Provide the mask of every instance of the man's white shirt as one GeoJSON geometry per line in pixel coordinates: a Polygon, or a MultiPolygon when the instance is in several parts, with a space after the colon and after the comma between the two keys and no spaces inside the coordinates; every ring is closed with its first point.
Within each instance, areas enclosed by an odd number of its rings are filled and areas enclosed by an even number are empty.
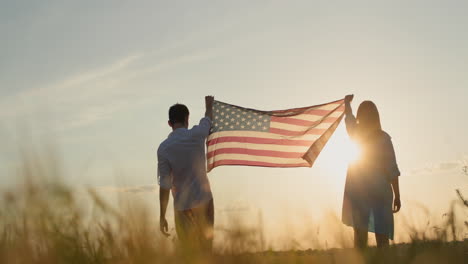
{"type": "Polygon", "coordinates": [[[207,177],[206,166],[205,141],[209,133],[211,126],[211,121],[208,117],[204,117],[200,121],[199,125],[194,126],[192,129],[178,128],[171,133],[166,140],[161,143],[157,151],[158,161],[158,181],[161,188],[166,189],[171,189],[174,200],[174,208],[179,211],[194,208],[207,202],[212,199],[212,195],[209,181],[207,177]]]}

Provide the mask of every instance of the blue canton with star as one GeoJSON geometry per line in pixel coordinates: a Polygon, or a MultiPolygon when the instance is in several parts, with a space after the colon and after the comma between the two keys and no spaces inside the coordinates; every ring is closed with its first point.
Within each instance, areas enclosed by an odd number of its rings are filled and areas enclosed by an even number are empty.
{"type": "Polygon", "coordinates": [[[213,120],[212,124],[211,133],[223,131],[253,131],[268,132],[270,125],[270,116],[261,112],[231,105],[226,104],[221,102],[215,101],[213,107],[213,120]]]}

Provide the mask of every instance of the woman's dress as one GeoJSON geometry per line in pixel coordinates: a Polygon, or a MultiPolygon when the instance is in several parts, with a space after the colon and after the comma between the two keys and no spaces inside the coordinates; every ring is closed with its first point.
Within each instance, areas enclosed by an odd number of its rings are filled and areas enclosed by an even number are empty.
{"type": "Polygon", "coordinates": [[[386,132],[382,131],[375,132],[363,139],[359,137],[360,132],[355,117],[348,114],[345,120],[348,133],[352,139],[356,140],[360,144],[361,150],[361,155],[360,159],[349,166],[348,168],[345,186],[342,213],[342,220],[344,224],[359,229],[386,235],[393,240],[394,232],[394,225],[392,208],[393,202],[393,193],[391,185],[391,181],[400,175],[392,143],[391,138],[386,132]]]}

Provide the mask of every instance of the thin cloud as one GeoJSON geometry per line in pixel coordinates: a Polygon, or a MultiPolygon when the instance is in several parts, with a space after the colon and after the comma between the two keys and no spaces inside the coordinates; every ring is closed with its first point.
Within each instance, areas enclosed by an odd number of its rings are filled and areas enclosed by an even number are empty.
{"type": "Polygon", "coordinates": [[[4,98],[0,103],[4,111],[0,113],[3,117],[10,115],[17,115],[29,110],[30,110],[25,104],[22,108],[18,103],[29,101],[32,99],[38,99],[50,97],[57,97],[57,95],[62,95],[63,91],[79,87],[80,86],[115,74],[125,69],[128,65],[142,57],[141,53],[140,55],[131,55],[104,67],[73,75],[65,79],[49,85],[41,87],[29,89],[4,98]]]}
{"type": "Polygon", "coordinates": [[[429,165],[421,168],[414,169],[410,172],[414,173],[412,174],[438,173],[462,171],[465,169],[468,164],[468,157],[464,155],[464,157],[458,160],[449,161],[445,161],[434,164],[429,165]]]}
{"type": "Polygon", "coordinates": [[[177,56],[169,57],[163,60],[157,57],[162,55],[156,52],[140,53],[130,55],[118,60],[111,64],[89,71],[73,75],[63,80],[47,86],[27,90],[8,97],[0,101],[0,118],[5,121],[36,120],[52,115],[60,126],[56,129],[61,131],[89,125],[102,120],[113,118],[116,113],[153,102],[152,98],[163,92],[146,85],[137,85],[147,76],[166,69],[211,58],[216,54],[212,52],[198,52],[177,56]]]}

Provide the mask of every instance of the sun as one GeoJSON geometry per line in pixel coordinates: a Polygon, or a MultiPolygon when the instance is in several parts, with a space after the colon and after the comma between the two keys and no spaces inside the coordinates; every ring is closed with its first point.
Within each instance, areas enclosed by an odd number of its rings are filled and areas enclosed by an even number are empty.
{"type": "Polygon", "coordinates": [[[327,169],[334,173],[344,174],[349,164],[350,164],[358,160],[361,152],[359,146],[349,138],[344,128],[345,127],[339,127],[334,134],[330,139],[325,148],[323,155],[324,155],[323,159],[326,165],[327,169]]]}
{"type": "Polygon", "coordinates": [[[361,152],[359,147],[357,143],[351,140],[347,137],[346,136],[346,141],[342,142],[342,143],[339,149],[339,152],[341,152],[340,156],[341,162],[347,165],[348,165],[358,160],[360,157],[361,152]]]}

